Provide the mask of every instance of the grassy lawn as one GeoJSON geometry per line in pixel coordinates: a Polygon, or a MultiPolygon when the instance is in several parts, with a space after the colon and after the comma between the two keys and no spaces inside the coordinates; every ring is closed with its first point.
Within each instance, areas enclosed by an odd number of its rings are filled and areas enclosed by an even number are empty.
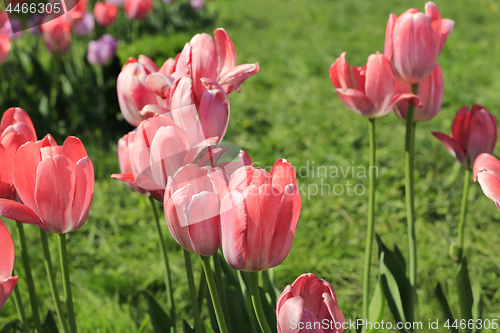
{"type": "MultiPolygon", "coordinates": [[[[383,52],[386,22],[390,12],[399,14],[411,7],[424,8],[425,1],[314,0],[244,1],[219,0],[207,3],[209,15],[215,19],[199,30],[174,34],[160,33],[142,36],[136,43],[121,43],[119,55],[123,64],[129,56],[149,55],[159,64],[180,50],[195,32],[211,33],[216,27],[224,27],[233,39],[238,55],[238,63],[259,62],[261,71],[242,85],[242,92],[231,94],[231,119],[225,140],[239,145],[261,166],[271,166],[279,158],[287,158],[300,172],[298,179],[302,197],[302,209],[293,247],[287,259],[275,269],[278,285],[281,290],[303,272],[311,272],[330,282],[336,291],[340,306],[347,320],[361,314],[363,254],[365,244],[368,194],[360,191],[368,186],[368,179],[357,172],[368,168],[368,120],[347,109],[339,99],[328,77],[329,66],[344,50],[351,65],[363,66],[370,53],[383,52]]],[[[499,2],[483,0],[436,1],[443,17],[455,20],[455,27],[439,59],[444,74],[445,90],[442,110],[431,122],[418,124],[416,138],[416,199],[418,250],[418,278],[421,321],[443,319],[433,291],[438,281],[443,285],[455,314],[459,316],[455,282],[456,267],[449,255],[450,244],[456,240],[464,172],[442,145],[429,131],[449,132],[455,112],[463,105],[481,104],[494,114],[500,117],[500,37],[499,2]]],[[[95,196],[88,220],[84,226],[68,237],[74,297],[80,332],[152,332],[141,290],[152,292],[162,305],[166,304],[163,273],[152,213],[148,200],[128,190],[124,184],[108,176],[119,171],[115,143],[100,142],[84,140],[96,170],[95,196]]],[[[404,201],[404,123],[392,113],[377,121],[377,152],[378,174],[376,231],[389,247],[398,246],[407,258],[406,215],[404,201]]],[[[500,319],[500,216],[493,203],[484,196],[478,184],[471,185],[465,244],[472,281],[482,286],[485,305],[483,318],[500,319]]],[[[191,321],[187,284],[181,250],[163,222],[172,266],[178,315],[191,321]]],[[[39,295],[44,312],[53,306],[46,280],[38,229],[25,226],[39,295]]],[[[9,300],[2,311],[0,326],[17,317],[13,301],[9,300]]],[[[20,259],[15,263],[25,306],[28,300],[20,259]]],[[[372,287],[379,271],[375,248],[372,263],[372,287]]],[[[7,225],[16,241],[17,235],[14,225],[8,221],[7,225]]],[[[199,274],[202,263],[195,260],[195,280],[199,274]]],[[[57,262],[55,236],[52,245],[53,260],[57,262]]],[[[388,310],[384,319],[393,320],[388,310]]],[[[500,155],[499,146],[494,155],[500,155]]]]}

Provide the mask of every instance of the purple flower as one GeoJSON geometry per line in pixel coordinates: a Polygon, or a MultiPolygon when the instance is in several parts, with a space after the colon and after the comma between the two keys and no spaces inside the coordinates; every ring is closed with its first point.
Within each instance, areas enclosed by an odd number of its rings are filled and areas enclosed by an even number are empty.
{"type": "Polygon", "coordinates": [[[23,35],[22,29],[23,30],[21,21],[19,19],[15,18],[9,18],[0,29],[0,33],[7,35],[10,40],[15,40],[21,38],[23,35]]]}
{"type": "Polygon", "coordinates": [[[196,10],[201,10],[204,6],[205,5],[204,0],[190,0],[190,4],[193,9],[196,10]]]}
{"type": "Polygon", "coordinates": [[[93,14],[90,12],[86,12],[81,20],[76,23],[73,27],[73,31],[78,35],[84,36],[88,35],[93,31],[95,26],[95,22],[93,14]]]}
{"type": "Polygon", "coordinates": [[[90,41],[88,47],[88,51],[87,56],[88,62],[92,64],[96,64],[100,65],[105,63],[115,55],[117,49],[118,43],[111,35],[105,33],[99,40],[95,41],[90,41]]]}

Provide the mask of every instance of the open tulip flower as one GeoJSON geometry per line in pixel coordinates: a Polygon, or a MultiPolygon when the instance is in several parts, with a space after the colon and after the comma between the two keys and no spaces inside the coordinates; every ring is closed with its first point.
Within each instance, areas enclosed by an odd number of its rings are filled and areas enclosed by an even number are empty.
{"type": "Polygon", "coordinates": [[[496,144],[497,136],[497,126],[496,117],[490,113],[481,105],[474,105],[470,110],[468,106],[464,106],[459,109],[453,121],[451,131],[451,137],[441,132],[432,132],[433,135],[442,142],[452,155],[466,168],[472,168],[477,156],[483,153],[492,153],[496,144]]]}
{"type": "Polygon", "coordinates": [[[395,14],[391,14],[386,27],[385,48],[384,52],[390,61],[394,73],[398,80],[407,84],[414,84],[419,82],[431,74],[437,61],[439,55],[444,47],[446,41],[454,26],[454,21],[447,19],[442,19],[440,11],[433,2],[427,2],[425,6],[425,14],[420,12],[414,8],[408,10],[399,17],[395,14]]]}
{"type": "Polygon", "coordinates": [[[173,176],[169,177],[164,199],[165,215],[168,227],[174,239],[185,249],[190,252],[205,256],[213,255],[221,245],[220,234],[220,194],[226,189],[226,183],[220,171],[209,167],[201,168],[193,164],[189,164],[180,168],[173,176]]]}
{"type": "Polygon", "coordinates": [[[74,231],[81,227],[87,219],[94,191],[94,172],[92,164],[81,141],[75,137],[68,137],[62,146],[58,146],[54,139],[48,134],[44,139],[36,142],[29,142],[20,147],[13,160],[13,183],[23,204],[12,200],[0,199],[0,215],[17,221],[36,225],[43,231],[62,234],[74,231]]]}
{"type": "Polygon", "coordinates": [[[363,67],[352,67],[352,77],[349,63],[345,59],[346,52],[343,52],[330,68],[330,78],[339,96],[343,102],[348,108],[361,115],[368,118],[378,118],[386,115],[391,111],[395,103],[404,100],[412,102],[413,104],[420,105],[418,98],[414,95],[409,93],[399,94],[395,94],[395,79],[388,59],[380,53],[369,55],[367,64],[363,67]]]}
{"type": "MultiPolygon", "coordinates": [[[[428,121],[434,118],[440,110],[442,102],[444,90],[442,68],[437,62],[432,73],[420,82],[418,89],[418,96],[422,104],[421,106],[414,109],[414,122],[423,122],[428,121]]],[[[395,104],[394,109],[395,114],[402,119],[406,120],[409,103],[405,101],[401,101],[395,104]]],[[[407,84],[402,84],[396,81],[396,93],[410,93],[411,89],[411,85],[407,84]]]]}
{"type": "Polygon", "coordinates": [[[36,133],[31,120],[27,113],[22,108],[9,108],[3,115],[0,124],[0,161],[2,161],[0,164],[0,198],[9,199],[14,199],[16,197],[12,179],[12,163],[15,154],[20,146],[29,141],[36,141],[36,133]]]}
{"type": "Polygon", "coordinates": [[[296,333],[300,332],[317,333],[344,333],[345,319],[339,307],[336,295],[332,286],[326,281],[311,273],[307,273],[299,276],[292,284],[287,286],[279,297],[277,304],[277,325],[278,333],[296,333]]]}
{"type": "Polygon", "coordinates": [[[500,161],[491,155],[487,153],[483,153],[478,156],[474,162],[473,169],[474,181],[478,180],[484,193],[487,197],[494,201],[499,211],[500,211],[500,161]]]}
{"type": "Polygon", "coordinates": [[[11,236],[8,230],[2,221],[0,219],[0,311],[16,285],[18,277],[16,276],[12,276],[15,255],[14,246],[11,236]]]}
{"type": "Polygon", "coordinates": [[[245,166],[238,169],[232,176],[226,193],[222,195],[221,210],[221,227],[222,247],[225,259],[230,266],[238,270],[254,272],[265,270],[276,266],[285,260],[291,248],[301,208],[301,199],[296,179],[294,167],[285,159],[279,159],[274,165],[270,172],[251,166],[245,166]]]}

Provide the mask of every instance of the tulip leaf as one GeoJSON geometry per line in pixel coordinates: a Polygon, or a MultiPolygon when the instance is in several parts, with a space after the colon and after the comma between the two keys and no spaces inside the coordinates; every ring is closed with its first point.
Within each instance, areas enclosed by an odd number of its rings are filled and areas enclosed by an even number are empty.
{"type": "Polygon", "coordinates": [[[12,328],[16,327],[18,325],[16,325],[18,321],[16,320],[17,321],[12,321],[8,323],[1,329],[0,333],[8,333],[12,332],[12,328]]]}
{"type": "Polygon", "coordinates": [[[43,324],[42,327],[44,333],[58,333],[59,331],[57,327],[57,324],[51,312],[52,311],[48,311],[43,324]]]}
{"type": "Polygon", "coordinates": [[[394,247],[394,252],[403,267],[403,269],[406,273],[407,266],[406,268],[406,262],[404,258],[404,257],[401,252],[397,246],[396,244],[394,247]]]}
{"type": "Polygon", "coordinates": [[[270,295],[263,288],[259,287],[261,301],[266,318],[270,327],[277,327],[276,308],[276,303],[272,303],[272,299],[270,295]]]}
{"type": "Polygon", "coordinates": [[[272,302],[272,303],[276,304],[278,299],[280,295],[281,294],[276,285],[274,274],[274,270],[272,267],[271,269],[260,272],[262,273],[263,289],[271,296],[272,302]]]}
{"type": "MultiPolygon", "coordinates": [[[[438,283],[435,289],[435,295],[437,298],[445,318],[450,323],[454,323],[455,319],[445,295],[443,291],[440,283],[438,283]]],[[[455,327],[450,326],[450,330],[454,333],[458,333],[458,329],[455,327]]]]}
{"type": "MultiPolygon", "coordinates": [[[[373,294],[370,302],[369,311],[369,321],[373,323],[374,322],[381,322],[385,311],[386,300],[382,291],[381,279],[379,277],[373,294]]],[[[369,330],[369,332],[375,332],[375,330],[369,330]]]]}
{"type": "MultiPolygon", "coordinates": [[[[468,320],[473,319],[472,311],[472,307],[474,302],[473,296],[468,270],[468,266],[467,262],[466,257],[464,257],[459,267],[457,278],[457,285],[461,315],[462,319],[468,320]]],[[[467,327],[464,332],[472,332],[472,330],[467,327]]]]}
{"type": "Polygon", "coordinates": [[[183,321],[183,333],[195,333],[195,330],[189,325],[185,319],[183,321]]]}
{"type": "Polygon", "coordinates": [[[142,292],[146,300],[151,321],[155,333],[169,333],[171,325],[169,316],[165,312],[153,297],[148,292],[142,292]]]}
{"type": "MultiPolygon", "coordinates": [[[[413,322],[413,304],[412,299],[415,299],[416,295],[414,290],[409,281],[406,275],[405,265],[401,261],[401,256],[390,250],[385,246],[379,236],[377,234],[377,241],[379,248],[379,253],[380,269],[382,288],[390,310],[396,321],[405,322],[413,322]]],[[[405,329],[401,329],[401,332],[409,332],[405,329]]]]}
{"type": "Polygon", "coordinates": [[[215,332],[209,325],[204,322],[203,323],[204,329],[206,333],[215,333],[215,332]]]}
{"type": "MultiPolygon", "coordinates": [[[[474,320],[482,319],[483,308],[484,304],[483,299],[481,293],[482,292],[480,283],[477,280],[473,285],[473,297],[474,301],[472,309],[472,312],[474,320]]],[[[481,331],[480,325],[475,325],[478,326],[474,329],[474,333],[480,333],[481,331]]]]}

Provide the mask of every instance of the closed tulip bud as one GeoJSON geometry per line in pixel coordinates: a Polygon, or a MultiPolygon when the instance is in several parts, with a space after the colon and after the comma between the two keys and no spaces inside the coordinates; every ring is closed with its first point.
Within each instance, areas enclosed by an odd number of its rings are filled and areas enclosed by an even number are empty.
{"type": "Polygon", "coordinates": [[[442,142],[452,155],[466,168],[472,168],[475,160],[482,153],[492,153],[496,144],[497,136],[497,128],[496,117],[490,113],[482,106],[478,105],[474,105],[470,111],[467,105],[459,109],[453,121],[451,131],[451,137],[441,132],[432,132],[433,135],[442,142]]]}
{"type": "Polygon", "coordinates": [[[343,102],[348,108],[361,115],[368,118],[378,118],[386,115],[391,111],[395,103],[402,100],[409,100],[415,104],[420,103],[414,94],[395,94],[395,80],[388,59],[383,55],[379,53],[375,54],[369,56],[367,64],[363,67],[352,67],[352,77],[349,63],[345,59],[345,52],[330,66],[330,78],[339,96],[343,102]]]}
{"type": "Polygon", "coordinates": [[[44,19],[43,23],[41,26],[44,41],[47,47],[52,54],[63,54],[68,51],[70,46],[71,40],[71,27],[67,20],[66,20],[64,16],[60,16],[55,18],[51,15],[47,15],[44,19]]]}
{"type": "Polygon", "coordinates": [[[118,6],[112,4],[106,3],[108,2],[96,1],[93,12],[96,20],[99,25],[104,26],[108,26],[112,24],[115,20],[118,12],[118,6]]]}
{"type": "Polygon", "coordinates": [[[146,85],[146,77],[150,73],[141,61],[134,58],[131,58],[123,67],[117,79],[117,92],[120,109],[126,121],[133,126],[137,127],[142,121],[150,117],[152,115],[141,115],[140,112],[146,104],[157,104],[157,98],[146,85]]]}
{"type": "Polygon", "coordinates": [[[193,164],[189,164],[180,168],[174,175],[169,178],[164,200],[165,217],[169,229],[174,239],[185,249],[190,252],[205,256],[213,255],[221,245],[220,234],[220,201],[219,194],[225,189],[226,183],[220,172],[208,167],[201,168],[193,164]]]}
{"type": "Polygon", "coordinates": [[[414,8],[408,10],[399,17],[391,13],[387,24],[385,42],[385,54],[390,61],[392,68],[397,79],[407,84],[414,84],[419,82],[431,74],[437,61],[439,55],[444,47],[446,41],[454,26],[454,21],[447,19],[442,19],[440,12],[436,5],[432,1],[425,4],[425,14],[420,12],[414,8]]]}
{"type": "Polygon", "coordinates": [[[10,200],[0,199],[0,215],[17,221],[36,225],[43,231],[62,234],[77,230],[83,225],[87,218],[92,200],[94,188],[94,172],[92,164],[81,141],[75,137],[68,137],[60,147],[49,134],[44,139],[37,142],[29,142],[20,147],[14,158],[13,165],[13,181],[18,194],[23,204],[10,200]]]}
{"type": "Polygon", "coordinates": [[[10,39],[4,34],[0,34],[0,64],[2,64],[6,61],[11,48],[11,46],[10,39]]]}
{"type": "Polygon", "coordinates": [[[337,298],[333,287],[326,281],[311,273],[307,273],[299,276],[292,284],[287,286],[279,297],[277,304],[277,327],[278,333],[297,333],[301,332],[316,333],[344,333],[345,319],[339,307],[337,298]]]}
{"type": "Polygon", "coordinates": [[[14,289],[16,285],[18,277],[16,276],[12,276],[12,273],[14,264],[15,254],[14,245],[10,233],[4,224],[0,219],[0,311],[2,308],[6,301],[14,289]]]}
{"type": "Polygon", "coordinates": [[[235,172],[230,181],[227,193],[222,196],[221,210],[221,227],[222,247],[225,259],[230,266],[238,270],[254,272],[265,270],[276,266],[285,260],[291,248],[298,219],[300,214],[301,200],[294,169],[290,163],[284,159],[280,159],[275,164],[270,172],[251,166],[243,166],[235,172]]]}
{"type": "MultiPolygon", "coordinates": [[[[442,102],[444,89],[443,82],[443,76],[441,66],[437,62],[433,72],[427,77],[420,82],[418,89],[418,96],[422,104],[421,106],[414,109],[414,122],[423,122],[428,121],[435,117],[440,110],[442,102]]],[[[406,119],[409,102],[401,101],[395,104],[394,111],[397,116],[405,120],[406,119]]],[[[411,90],[411,85],[407,84],[403,84],[396,82],[396,93],[409,93],[411,90]]]]}
{"type": "Polygon", "coordinates": [[[477,157],[473,166],[474,181],[478,180],[484,193],[487,197],[494,201],[499,211],[500,211],[500,161],[491,155],[487,153],[483,153],[477,157]]]}
{"type": "MultiPolygon", "coordinates": [[[[136,133],[135,131],[131,131],[120,139],[119,138],[118,145],[118,158],[119,162],[120,170],[122,174],[129,173],[133,172],[130,155],[130,150],[133,146],[136,133]]],[[[143,195],[147,195],[148,191],[138,187],[136,185],[126,182],[126,186],[131,190],[138,193],[143,195]]]]}
{"type": "Polygon", "coordinates": [[[104,64],[110,60],[111,58],[115,56],[118,45],[118,41],[108,34],[104,34],[99,40],[95,41],[90,41],[88,46],[87,59],[90,64],[95,64],[99,65],[104,64]]]}
{"type": "Polygon", "coordinates": [[[125,0],[124,4],[124,8],[125,14],[128,18],[133,19],[140,20],[146,18],[149,13],[153,8],[153,0],[125,0]]]}

